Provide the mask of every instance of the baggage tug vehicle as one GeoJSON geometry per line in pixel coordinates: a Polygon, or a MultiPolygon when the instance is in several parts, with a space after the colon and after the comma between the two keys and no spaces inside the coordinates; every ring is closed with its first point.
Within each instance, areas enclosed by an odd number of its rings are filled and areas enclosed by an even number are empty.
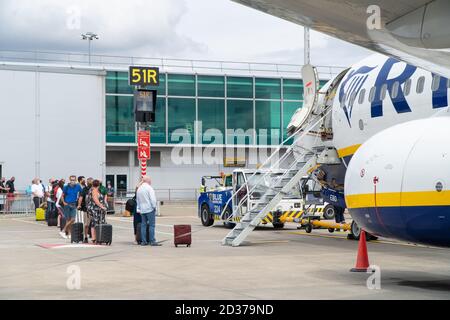
{"type": "MultiPolygon", "coordinates": [[[[198,214],[201,221],[204,226],[212,226],[215,221],[222,221],[226,227],[233,228],[242,218],[248,211],[254,208],[260,199],[262,192],[257,192],[259,177],[264,174],[264,170],[240,169],[236,169],[232,174],[216,176],[206,176],[202,177],[202,184],[198,201],[198,214]],[[209,186],[211,183],[215,184],[213,187],[209,186]],[[246,196],[251,192],[251,197],[246,196]]],[[[290,193],[285,195],[273,211],[269,212],[261,221],[261,225],[272,224],[275,229],[279,229],[284,227],[285,222],[299,222],[304,214],[317,215],[321,216],[325,219],[333,219],[335,210],[334,206],[328,203],[324,203],[322,198],[315,192],[317,198],[314,202],[307,205],[303,197],[304,193],[305,185],[309,186],[308,190],[312,190],[307,196],[313,196],[314,183],[310,180],[303,180],[303,187],[299,185],[292,189],[290,193]]],[[[275,173],[272,178],[283,175],[282,170],[278,174],[275,173]]],[[[267,178],[266,185],[270,185],[271,181],[267,178]]]]}

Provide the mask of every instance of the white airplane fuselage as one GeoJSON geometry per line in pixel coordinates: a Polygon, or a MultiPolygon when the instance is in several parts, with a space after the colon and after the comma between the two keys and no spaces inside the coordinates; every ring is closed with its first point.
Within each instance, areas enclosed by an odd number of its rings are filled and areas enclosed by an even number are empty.
{"type": "Polygon", "coordinates": [[[351,67],[338,85],[332,109],[333,144],[347,167],[345,175],[345,196],[348,209],[354,220],[363,228],[373,234],[414,242],[442,246],[450,246],[450,117],[448,110],[449,83],[448,79],[388,57],[376,54],[351,67]]]}

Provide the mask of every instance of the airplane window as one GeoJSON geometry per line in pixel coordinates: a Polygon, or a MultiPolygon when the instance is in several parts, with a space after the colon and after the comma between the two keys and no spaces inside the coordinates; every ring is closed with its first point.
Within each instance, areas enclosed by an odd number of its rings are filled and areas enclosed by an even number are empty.
{"type": "Polygon", "coordinates": [[[409,95],[411,87],[411,83],[412,81],[410,77],[404,84],[404,89],[403,87],[404,93],[404,95],[407,96],[409,95]]]}
{"type": "Polygon", "coordinates": [[[354,102],[356,99],[356,97],[357,93],[355,92],[353,92],[350,97],[350,102],[349,104],[352,108],[354,103],[354,102]]]}
{"type": "Polygon", "coordinates": [[[386,96],[387,90],[387,84],[384,84],[381,88],[380,96],[380,100],[384,100],[386,96]]]}
{"type": "Polygon", "coordinates": [[[375,93],[376,88],[374,87],[372,87],[369,93],[369,102],[373,102],[374,101],[375,93]]]}
{"type": "Polygon", "coordinates": [[[367,90],[363,89],[360,91],[359,97],[359,101],[358,99],[359,104],[362,104],[364,100],[365,96],[365,91],[367,90]]]}
{"type": "Polygon", "coordinates": [[[392,99],[395,99],[398,95],[399,87],[400,83],[397,81],[396,80],[392,86],[391,91],[391,95],[392,99]]]}
{"type": "Polygon", "coordinates": [[[437,91],[439,87],[440,81],[440,76],[438,75],[434,75],[432,81],[432,88],[431,86],[432,91],[437,91]]]}
{"type": "Polygon", "coordinates": [[[344,108],[345,104],[345,103],[347,96],[345,93],[341,101],[341,108],[344,108]]]}
{"type": "Polygon", "coordinates": [[[419,94],[423,92],[424,88],[425,81],[425,77],[423,76],[419,77],[419,78],[417,82],[416,92],[419,94]]]}

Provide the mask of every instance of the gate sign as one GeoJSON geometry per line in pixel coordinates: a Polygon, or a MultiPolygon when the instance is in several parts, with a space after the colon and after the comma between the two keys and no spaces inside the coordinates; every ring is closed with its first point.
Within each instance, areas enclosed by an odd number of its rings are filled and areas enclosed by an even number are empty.
{"type": "Polygon", "coordinates": [[[129,86],[159,86],[159,68],[155,67],[143,67],[129,66],[129,86]]]}
{"type": "Polygon", "coordinates": [[[141,160],[145,160],[150,159],[150,132],[148,131],[139,131],[138,134],[138,159],[141,160]]]}

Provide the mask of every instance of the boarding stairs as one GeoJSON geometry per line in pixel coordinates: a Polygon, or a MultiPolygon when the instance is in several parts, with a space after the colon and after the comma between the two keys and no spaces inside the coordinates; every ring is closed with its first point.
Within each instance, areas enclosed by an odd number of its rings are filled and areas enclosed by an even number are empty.
{"type": "MultiPolygon", "coordinates": [[[[316,130],[331,111],[331,107],[324,107],[320,113],[312,113],[310,117],[306,123],[283,142],[280,146],[253,175],[250,179],[256,175],[256,183],[240,201],[237,205],[233,205],[233,210],[232,215],[225,218],[229,221],[239,213],[242,218],[226,236],[223,240],[221,244],[235,247],[240,245],[271,211],[273,211],[286,194],[287,196],[293,188],[298,186],[301,179],[306,177],[310,177],[313,172],[320,164],[327,163],[330,150],[335,153],[335,150],[327,145],[319,136],[315,138],[315,142],[309,145],[300,143],[301,140],[306,138],[311,140],[311,132],[316,130]],[[258,199],[251,208],[242,208],[249,197],[254,200],[258,199]],[[280,154],[283,145],[287,148],[285,152],[277,161],[271,161],[276,154],[280,154]],[[273,162],[268,169],[264,169],[264,166],[273,162]],[[293,143],[287,147],[287,142],[293,140],[293,143]],[[260,190],[264,190],[263,194],[260,190]]],[[[234,192],[231,199],[237,199],[237,195],[245,185],[234,192]]]]}

